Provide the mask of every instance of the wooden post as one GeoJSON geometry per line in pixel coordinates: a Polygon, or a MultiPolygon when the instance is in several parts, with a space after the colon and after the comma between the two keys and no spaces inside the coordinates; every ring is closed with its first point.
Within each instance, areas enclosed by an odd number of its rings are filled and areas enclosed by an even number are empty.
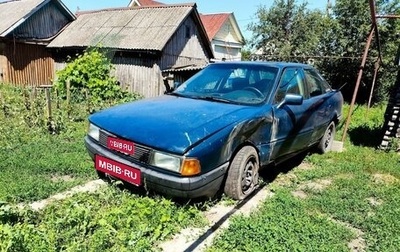
{"type": "Polygon", "coordinates": [[[70,114],[70,101],[71,95],[70,88],[71,88],[70,84],[70,80],[67,80],[66,83],[66,96],[67,110],[67,114],[68,118],[70,114]]]}
{"type": "Polygon", "coordinates": [[[49,121],[50,121],[52,117],[51,102],[50,92],[50,88],[46,87],[45,90],[46,97],[47,111],[47,116],[49,121]]]}
{"type": "Polygon", "coordinates": [[[35,100],[37,95],[37,91],[35,86],[32,87],[31,98],[31,104],[33,104],[34,100],[35,100]]]}

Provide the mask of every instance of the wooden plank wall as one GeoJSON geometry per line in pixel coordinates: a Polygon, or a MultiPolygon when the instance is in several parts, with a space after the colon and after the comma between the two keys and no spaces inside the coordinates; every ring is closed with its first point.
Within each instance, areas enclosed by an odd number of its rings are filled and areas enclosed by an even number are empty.
{"type": "Polygon", "coordinates": [[[115,75],[120,83],[122,88],[126,89],[131,92],[139,93],[145,97],[153,97],[158,96],[164,93],[165,89],[163,82],[163,79],[161,71],[155,60],[143,58],[135,58],[119,57],[115,57],[112,62],[115,67],[115,75]]]}
{"type": "Polygon", "coordinates": [[[177,31],[168,43],[163,51],[163,55],[160,64],[161,69],[164,70],[175,67],[190,65],[205,66],[209,61],[210,55],[207,55],[206,50],[200,40],[199,32],[195,23],[193,20],[192,16],[189,16],[184,22],[177,31]]]}
{"type": "MultiPolygon", "coordinates": [[[[115,56],[112,61],[115,69],[112,75],[116,77],[120,84],[122,88],[130,92],[138,93],[146,97],[155,97],[164,94],[165,88],[161,71],[159,67],[156,63],[157,60],[145,58],[132,58],[117,56],[115,56]]],[[[55,71],[65,68],[66,64],[65,62],[55,62],[55,71]]]]}
{"type": "Polygon", "coordinates": [[[53,37],[69,23],[70,21],[60,10],[52,0],[51,2],[46,5],[39,10],[32,16],[19,26],[12,32],[13,36],[19,39],[33,39],[31,38],[40,39],[48,39],[53,37]]]}
{"type": "Polygon", "coordinates": [[[19,86],[29,86],[50,85],[54,76],[54,61],[48,51],[47,53],[45,46],[41,45],[37,45],[17,43],[7,43],[4,50],[5,66],[0,66],[3,70],[3,81],[9,83],[19,86]]]}

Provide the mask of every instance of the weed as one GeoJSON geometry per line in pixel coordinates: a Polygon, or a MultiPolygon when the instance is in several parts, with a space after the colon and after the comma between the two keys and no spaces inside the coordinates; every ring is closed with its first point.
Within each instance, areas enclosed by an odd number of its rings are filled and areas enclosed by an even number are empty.
{"type": "Polygon", "coordinates": [[[108,187],[93,194],[80,194],[56,204],[51,205],[35,217],[25,215],[18,223],[12,222],[0,223],[0,250],[4,250],[8,245],[8,250],[15,251],[58,251],[62,250],[77,251],[152,251],[159,242],[170,237],[181,229],[190,225],[199,227],[204,225],[205,223],[200,211],[189,205],[179,207],[171,201],[160,197],[152,198],[136,196],[112,187],[108,187]]]}

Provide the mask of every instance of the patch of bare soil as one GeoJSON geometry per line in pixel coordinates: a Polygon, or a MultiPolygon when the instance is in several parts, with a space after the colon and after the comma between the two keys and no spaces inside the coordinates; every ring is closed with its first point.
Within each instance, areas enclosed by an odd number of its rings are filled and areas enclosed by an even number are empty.
{"type": "Polygon", "coordinates": [[[302,199],[306,199],[308,196],[306,192],[309,191],[320,192],[324,190],[329,186],[331,185],[332,181],[327,179],[319,179],[321,180],[312,181],[308,181],[300,184],[295,191],[292,191],[292,195],[295,197],[302,199]]]}
{"type": "Polygon", "coordinates": [[[280,174],[273,182],[273,184],[275,184],[279,186],[284,187],[290,186],[295,183],[298,179],[296,175],[292,172],[285,174],[280,174]]]}
{"type": "MultiPolygon", "coordinates": [[[[86,184],[77,186],[65,192],[60,193],[43,200],[34,202],[28,205],[32,208],[32,209],[38,211],[44,208],[49,204],[53,202],[58,200],[62,200],[70,197],[78,193],[89,192],[94,192],[102,186],[108,184],[102,180],[98,179],[100,180],[95,180],[87,182],[86,184]]],[[[22,204],[21,203],[20,207],[24,207],[26,205],[22,204]]]]}
{"type": "Polygon", "coordinates": [[[313,191],[320,192],[324,190],[333,183],[332,182],[332,181],[328,179],[319,179],[321,180],[312,181],[306,182],[308,183],[301,184],[298,188],[305,191],[309,190],[313,191]]]}
{"type": "Polygon", "coordinates": [[[367,199],[368,203],[372,206],[379,206],[383,204],[383,201],[379,199],[372,197],[368,198],[367,199]]]}
{"type": "Polygon", "coordinates": [[[292,194],[293,196],[301,199],[306,199],[308,196],[304,191],[300,190],[295,190],[297,191],[293,191],[292,194]]]}
{"type": "Polygon", "coordinates": [[[296,169],[307,171],[312,170],[316,169],[315,168],[312,164],[306,162],[302,162],[296,169]]]}
{"type": "Polygon", "coordinates": [[[54,175],[49,179],[53,182],[69,182],[74,180],[74,178],[72,176],[66,175],[57,176],[59,175],[54,175]]]}
{"type": "Polygon", "coordinates": [[[364,252],[366,248],[366,243],[364,237],[363,239],[364,234],[365,233],[361,230],[352,226],[351,224],[341,221],[328,217],[329,220],[342,226],[350,230],[356,235],[355,239],[354,239],[348,243],[348,248],[353,252],[364,252]]]}
{"type": "Polygon", "coordinates": [[[377,183],[388,184],[392,184],[400,181],[399,180],[399,179],[389,174],[378,174],[378,173],[373,175],[373,182],[377,183]]]}

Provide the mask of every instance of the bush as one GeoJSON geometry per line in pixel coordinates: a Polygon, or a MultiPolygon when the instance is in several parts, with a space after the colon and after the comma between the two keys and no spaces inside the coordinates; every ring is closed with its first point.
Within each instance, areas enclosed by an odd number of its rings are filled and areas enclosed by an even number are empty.
{"type": "Polygon", "coordinates": [[[117,80],[114,76],[111,75],[112,70],[114,69],[110,59],[106,57],[105,53],[98,48],[89,48],[80,55],[77,55],[76,59],[69,58],[66,66],[64,69],[57,72],[57,79],[55,83],[56,90],[62,98],[66,98],[67,94],[67,82],[69,81],[70,85],[71,99],[74,102],[86,101],[89,105],[89,112],[93,112],[96,108],[103,108],[117,103],[124,102],[139,98],[139,95],[130,93],[121,89],[117,80]]]}

